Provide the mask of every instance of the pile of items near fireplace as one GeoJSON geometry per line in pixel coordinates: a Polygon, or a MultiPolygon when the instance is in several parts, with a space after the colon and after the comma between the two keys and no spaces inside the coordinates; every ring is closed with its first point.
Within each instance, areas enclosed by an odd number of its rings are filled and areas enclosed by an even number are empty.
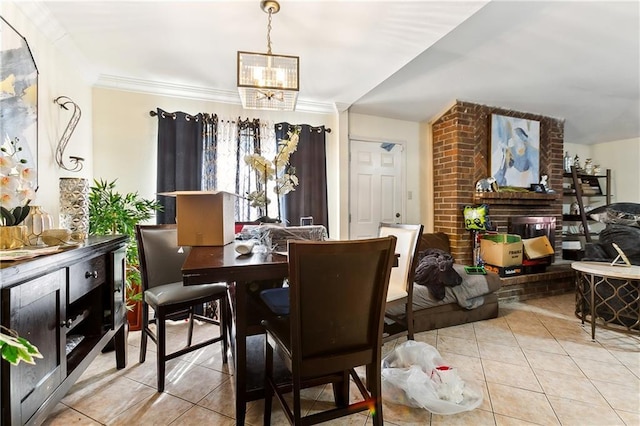
{"type": "Polygon", "coordinates": [[[524,239],[520,235],[510,234],[486,233],[481,236],[480,245],[480,256],[486,270],[497,273],[501,277],[510,277],[519,275],[545,272],[548,265],[554,261],[554,251],[553,246],[546,235],[524,239]]]}

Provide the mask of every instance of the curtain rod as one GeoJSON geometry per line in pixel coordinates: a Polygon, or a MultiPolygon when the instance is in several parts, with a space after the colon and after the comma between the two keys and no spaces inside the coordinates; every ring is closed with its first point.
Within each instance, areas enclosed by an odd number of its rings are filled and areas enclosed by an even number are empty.
{"type": "MultiPolygon", "coordinates": [[[[176,116],[175,114],[166,112],[163,112],[163,117],[175,118],[176,116]]],[[[316,127],[310,126],[310,131],[315,131],[319,132],[322,131],[322,126],[316,127]]],[[[158,114],[156,111],[152,110],[148,112],[150,116],[153,117],[157,116],[158,114]]],[[[188,114],[185,116],[189,119],[196,119],[196,117],[188,114]]],[[[331,133],[331,128],[324,128],[325,133],[331,133]]],[[[235,121],[230,121],[231,123],[235,123],[235,121]]],[[[228,121],[230,120],[225,120],[228,121]]]]}

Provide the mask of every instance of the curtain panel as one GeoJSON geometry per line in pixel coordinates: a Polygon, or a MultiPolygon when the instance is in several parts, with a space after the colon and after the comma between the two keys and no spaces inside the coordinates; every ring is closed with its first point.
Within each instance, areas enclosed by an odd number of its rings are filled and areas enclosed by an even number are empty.
{"type": "MultiPolygon", "coordinates": [[[[281,198],[280,207],[273,190],[273,182],[269,180],[270,187],[265,189],[272,202],[263,208],[252,207],[246,196],[253,191],[262,190],[263,183],[256,172],[243,160],[247,154],[258,153],[269,159],[274,158],[277,148],[277,141],[288,137],[287,133],[294,127],[288,123],[273,124],[255,119],[220,120],[216,114],[200,113],[194,116],[183,112],[170,113],[158,108],[157,193],[185,190],[218,190],[238,194],[235,207],[236,221],[254,221],[267,216],[280,217],[287,225],[299,225],[301,217],[312,216],[315,224],[322,224],[328,229],[328,219],[326,173],[325,126],[315,127],[307,125],[296,125],[300,130],[297,151],[290,156],[290,166],[294,168],[299,181],[297,188],[281,198]]],[[[156,196],[163,209],[156,217],[157,223],[175,223],[175,197],[156,196]]]]}
{"type": "MultiPolygon", "coordinates": [[[[157,180],[157,193],[184,190],[200,190],[202,175],[202,157],[203,153],[202,144],[202,114],[193,116],[183,112],[169,113],[159,108],[157,109],[158,129],[157,180]]],[[[158,195],[157,200],[163,207],[163,211],[157,212],[156,219],[158,224],[175,223],[175,198],[158,195]]]]}
{"type": "MultiPolygon", "coordinates": [[[[294,167],[299,183],[295,190],[285,195],[282,200],[282,216],[285,223],[289,225],[299,225],[301,217],[312,216],[314,224],[324,225],[329,231],[328,220],[326,158],[326,135],[324,126],[314,127],[305,124],[296,126],[300,128],[298,150],[290,156],[290,166],[294,167]]],[[[283,122],[276,124],[276,139],[281,140],[287,138],[287,132],[295,127],[291,124],[283,122]]]]}

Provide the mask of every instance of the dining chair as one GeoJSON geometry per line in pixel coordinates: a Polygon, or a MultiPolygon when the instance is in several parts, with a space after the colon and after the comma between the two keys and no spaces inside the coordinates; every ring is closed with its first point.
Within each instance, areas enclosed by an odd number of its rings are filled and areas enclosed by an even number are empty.
{"type": "Polygon", "coordinates": [[[162,225],[136,225],[136,235],[141,272],[143,294],[142,303],[142,327],[139,363],[145,362],[148,337],[157,345],[157,391],[162,392],[165,386],[166,362],[187,353],[217,342],[222,342],[222,363],[227,363],[229,311],[227,296],[227,287],[225,283],[216,283],[192,286],[183,286],[181,269],[191,247],[177,247],[177,228],[175,224],[166,224],[162,225]],[[171,353],[166,354],[166,320],[182,318],[188,313],[188,328],[187,343],[185,347],[171,353]],[[219,326],[221,333],[217,336],[192,345],[194,319],[219,326]],[[219,303],[218,320],[196,313],[195,308],[209,302],[219,303]],[[149,319],[149,306],[154,310],[154,317],[149,319]],[[155,332],[151,329],[150,324],[155,324],[155,332]]]}
{"type": "Polygon", "coordinates": [[[384,316],[389,320],[385,326],[385,342],[406,333],[408,340],[414,340],[413,299],[413,285],[418,256],[419,243],[423,230],[423,224],[402,224],[380,223],[378,231],[378,237],[393,235],[397,238],[396,251],[398,258],[397,266],[392,269],[386,301],[388,306],[402,304],[404,307],[403,314],[397,315],[392,314],[387,311],[384,316]]]}
{"type": "Polygon", "coordinates": [[[382,425],[381,362],[382,331],[387,289],[394,259],[395,236],[381,238],[344,241],[292,241],[288,242],[290,304],[289,315],[274,317],[261,321],[266,333],[265,346],[265,391],[264,424],[270,424],[272,401],[274,394],[281,405],[290,423],[297,425],[310,425],[368,410],[372,413],[374,425],[382,425]],[[302,417],[301,389],[328,383],[333,385],[335,407],[302,417]],[[274,378],[274,351],[280,356],[291,373],[291,381],[280,385],[274,378]],[[361,397],[352,401],[349,396],[350,378],[355,383],[361,397]],[[367,368],[366,386],[354,370],[361,365],[367,368]],[[289,392],[293,393],[293,407],[288,402],[283,395],[289,392]]]}

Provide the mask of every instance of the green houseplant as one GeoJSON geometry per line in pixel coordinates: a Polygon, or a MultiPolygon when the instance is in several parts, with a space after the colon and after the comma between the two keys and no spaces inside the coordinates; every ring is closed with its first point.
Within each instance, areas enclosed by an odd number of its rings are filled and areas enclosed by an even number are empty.
{"type": "Polygon", "coordinates": [[[162,206],[155,200],[144,199],[136,192],[123,194],[116,190],[116,180],[109,182],[101,180],[94,180],[94,185],[90,188],[89,201],[89,233],[93,235],[102,235],[123,234],[129,237],[126,253],[126,294],[127,308],[130,312],[142,300],[141,285],[141,279],[138,256],[138,250],[135,235],[135,224],[146,221],[152,218],[156,211],[162,210],[162,206]]]}
{"type": "Polygon", "coordinates": [[[34,358],[43,358],[37,347],[32,344],[27,340],[19,336],[16,331],[13,330],[0,325],[0,351],[3,359],[14,365],[18,365],[22,361],[31,364],[35,364],[34,358]]]}

